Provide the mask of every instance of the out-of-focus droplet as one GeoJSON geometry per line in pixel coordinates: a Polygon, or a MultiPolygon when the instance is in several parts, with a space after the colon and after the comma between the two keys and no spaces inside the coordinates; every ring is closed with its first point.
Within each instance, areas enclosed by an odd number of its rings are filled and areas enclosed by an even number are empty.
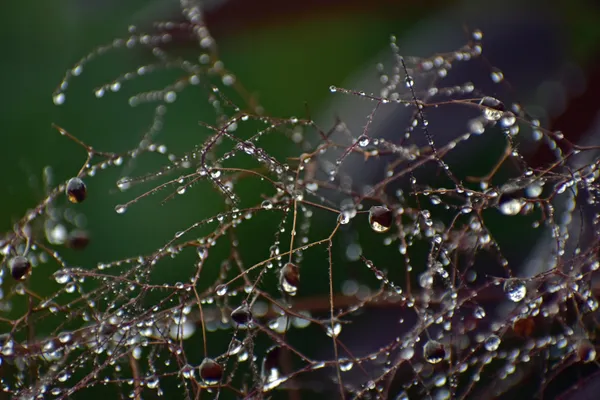
{"type": "Polygon", "coordinates": [[[9,260],[8,264],[12,277],[16,280],[21,280],[25,279],[28,274],[30,273],[31,269],[31,264],[28,258],[24,256],[15,256],[9,260]]]}

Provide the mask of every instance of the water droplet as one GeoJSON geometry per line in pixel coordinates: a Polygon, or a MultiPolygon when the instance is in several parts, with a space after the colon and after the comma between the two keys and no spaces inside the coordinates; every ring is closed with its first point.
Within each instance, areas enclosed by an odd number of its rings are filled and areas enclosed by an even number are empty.
{"type": "Polygon", "coordinates": [[[70,275],[64,271],[63,270],[59,270],[54,273],[54,276],[57,283],[62,284],[66,284],[70,279],[70,275]]]}
{"type": "Polygon", "coordinates": [[[186,379],[193,379],[194,377],[194,369],[191,365],[187,364],[183,366],[180,371],[183,378],[186,379]]]}
{"type": "Polygon", "coordinates": [[[504,113],[500,121],[500,124],[505,128],[509,128],[515,124],[516,122],[516,118],[514,114],[510,112],[505,112],[507,113],[504,113]]]}
{"type": "Polygon", "coordinates": [[[479,319],[483,319],[486,315],[486,313],[484,309],[480,306],[477,306],[474,311],[474,314],[475,318],[479,319]]]}
{"type": "Polygon", "coordinates": [[[393,221],[393,214],[391,210],[384,206],[372,206],[369,212],[369,222],[371,227],[375,232],[382,233],[388,231],[392,225],[393,221]]]}
{"type": "Polygon", "coordinates": [[[335,322],[333,325],[333,328],[331,325],[327,325],[326,330],[326,334],[330,337],[337,337],[340,333],[342,329],[342,327],[340,323],[339,322],[335,322]]]}
{"type": "Polygon", "coordinates": [[[12,277],[16,280],[24,280],[31,271],[31,263],[27,257],[23,256],[15,256],[8,261],[8,266],[10,270],[12,277]]]}
{"type": "Polygon", "coordinates": [[[489,121],[497,121],[501,119],[503,114],[503,112],[502,111],[487,107],[485,107],[483,113],[484,118],[489,121]]]}
{"type": "Polygon", "coordinates": [[[359,146],[363,148],[367,147],[370,143],[370,138],[366,135],[362,135],[358,138],[357,142],[359,146]]]}
{"type": "Polygon", "coordinates": [[[223,372],[223,367],[217,362],[210,358],[205,358],[199,366],[200,376],[205,383],[210,385],[219,383],[222,378],[223,372]]]}
{"type": "Polygon", "coordinates": [[[233,310],[231,314],[231,319],[237,324],[243,326],[249,325],[252,320],[252,314],[248,306],[244,304],[233,310]]]}
{"type": "Polygon", "coordinates": [[[503,72],[496,68],[494,68],[490,74],[490,76],[492,80],[494,83],[498,83],[502,81],[504,78],[503,72]]]}
{"type": "Polygon", "coordinates": [[[261,203],[261,207],[266,210],[271,210],[273,207],[273,203],[269,200],[265,200],[261,203]]]}
{"type": "Polygon", "coordinates": [[[542,194],[543,190],[543,185],[538,183],[532,183],[534,184],[529,185],[525,190],[526,195],[530,198],[536,198],[538,197],[542,194]]]}
{"type": "Polygon", "coordinates": [[[72,340],[72,336],[71,333],[66,332],[62,332],[58,337],[59,341],[63,344],[68,343],[72,340]]]}
{"type": "Polygon", "coordinates": [[[75,203],[79,203],[85,200],[87,196],[87,191],[85,183],[78,177],[74,177],[69,180],[66,186],[66,194],[70,202],[75,203]]]}
{"type": "Polygon", "coordinates": [[[228,286],[224,284],[219,284],[215,289],[216,294],[219,296],[223,296],[227,294],[228,290],[228,286]]]}
{"type": "Polygon", "coordinates": [[[526,287],[524,283],[517,279],[507,279],[503,286],[504,291],[507,295],[510,300],[514,302],[519,302],[525,298],[527,291],[526,287]]]}
{"type": "Polygon", "coordinates": [[[282,290],[291,296],[296,295],[300,279],[300,274],[298,266],[292,263],[286,263],[281,270],[280,275],[280,282],[282,290]]]}
{"type": "Polygon", "coordinates": [[[341,212],[338,216],[338,222],[342,225],[348,224],[350,221],[350,217],[347,213],[341,212]]]}
{"type": "Polygon", "coordinates": [[[499,205],[499,209],[502,214],[512,216],[516,215],[521,211],[522,207],[522,203],[520,199],[512,199],[504,202],[499,205]]]}
{"type": "Polygon", "coordinates": [[[485,349],[489,351],[493,351],[497,350],[500,345],[501,341],[499,337],[497,335],[493,334],[492,334],[485,340],[484,345],[485,349]]]}
{"type": "Polygon", "coordinates": [[[122,191],[124,191],[130,188],[131,184],[130,179],[126,177],[123,177],[117,181],[117,187],[122,191]]]}
{"type": "Polygon", "coordinates": [[[576,349],[576,353],[578,358],[581,362],[586,363],[592,362],[596,360],[597,353],[593,344],[589,340],[585,339],[580,341],[577,345],[576,349]]]}
{"type": "Polygon", "coordinates": [[[168,103],[173,103],[175,100],[176,102],[177,94],[173,91],[169,91],[165,93],[164,97],[164,101],[168,103]]]}
{"type": "Polygon", "coordinates": [[[339,362],[339,367],[342,372],[345,372],[351,370],[354,364],[351,360],[345,359],[340,359],[339,362]]]}
{"type": "Polygon", "coordinates": [[[61,105],[65,102],[66,98],[64,93],[58,93],[53,96],[53,101],[55,105],[61,105]]]}
{"type": "Polygon", "coordinates": [[[118,205],[115,207],[115,211],[119,214],[124,214],[127,210],[127,206],[123,205],[118,205]]]}
{"type": "Polygon", "coordinates": [[[442,361],[446,356],[446,351],[443,345],[438,342],[433,340],[429,340],[423,347],[423,351],[424,357],[426,361],[432,364],[436,364],[442,361]]]}

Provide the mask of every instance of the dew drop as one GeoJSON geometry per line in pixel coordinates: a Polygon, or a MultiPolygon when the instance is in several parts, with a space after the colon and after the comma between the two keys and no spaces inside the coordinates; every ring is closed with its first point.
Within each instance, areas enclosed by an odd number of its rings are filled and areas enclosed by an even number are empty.
{"type": "Polygon", "coordinates": [[[596,360],[597,353],[593,344],[589,340],[585,339],[580,341],[577,345],[576,349],[576,353],[578,358],[581,362],[586,363],[592,362],[596,360]]]}
{"type": "Polygon", "coordinates": [[[261,207],[266,210],[271,210],[273,207],[273,203],[269,200],[265,200],[261,203],[261,207]]]}
{"type": "Polygon", "coordinates": [[[252,320],[252,313],[247,305],[242,305],[232,311],[231,315],[231,319],[237,324],[243,326],[247,326],[252,320]]]}
{"type": "Polygon", "coordinates": [[[345,372],[351,370],[354,364],[351,360],[345,359],[340,359],[339,361],[339,365],[340,371],[345,372]]]}
{"type": "Polygon", "coordinates": [[[527,291],[525,284],[520,281],[516,279],[509,279],[505,281],[503,287],[504,291],[507,295],[510,300],[514,302],[519,302],[525,298],[527,291]]]}
{"type": "Polygon", "coordinates": [[[223,367],[217,362],[210,358],[205,358],[199,366],[200,376],[205,383],[210,385],[219,383],[222,378],[223,374],[223,367]]]}
{"type": "Polygon", "coordinates": [[[176,101],[177,96],[175,92],[173,91],[169,91],[165,93],[164,97],[164,101],[167,103],[172,103],[176,101]]]}
{"type": "Polygon", "coordinates": [[[486,315],[486,313],[484,309],[480,306],[477,306],[474,311],[474,314],[475,318],[479,319],[483,319],[486,315]]]}
{"type": "Polygon", "coordinates": [[[339,335],[342,329],[342,327],[340,323],[339,322],[335,322],[333,325],[333,328],[331,325],[327,325],[326,330],[326,332],[327,336],[335,338],[336,337],[339,335]]]}
{"type": "Polygon", "coordinates": [[[280,284],[283,291],[288,294],[292,296],[296,295],[298,287],[300,280],[300,276],[299,267],[292,263],[286,263],[281,270],[280,275],[280,284]]]}
{"type": "Polygon", "coordinates": [[[490,74],[490,76],[493,82],[496,83],[500,83],[504,78],[503,72],[498,69],[494,69],[490,74]]]}
{"type": "Polygon", "coordinates": [[[87,196],[87,191],[85,183],[78,177],[74,177],[69,180],[66,186],[66,194],[70,202],[75,203],[79,203],[85,200],[87,196]]]}
{"type": "Polygon", "coordinates": [[[443,345],[438,342],[433,340],[429,340],[423,347],[423,351],[424,357],[426,361],[432,364],[436,364],[442,361],[446,356],[446,351],[443,345]]]}
{"type": "Polygon", "coordinates": [[[9,260],[8,265],[10,272],[12,276],[15,280],[24,280],[31,271],[31,263],[27,257],[23,256],[15,256],[9,260]]]}
{"type": "Polygon", "coordinates": [[[366,135],[361,135],[358,139],[357,141],[359,146],[363,148],[367,147],[370,143],[370,138],[366,135]]]}
{"type": "Polygon", "coordinates": [[[485,340],[484,345],[484,346],[487,351],[493,351],[497,350],[500,345],[501,341],[499,337],[497,335],[493,334],[492,334],[485,340]]]}
{"type": "Polygon", "coordinates": [[[497,121],[501,119],[503,114],[503,112],[502,111],[491,108],[485,107],[483,113],[484,118],[489,121],[497,121]]]}
{"type": "Polygon", "coordinates": [[[227,294],[228,290],[228,286],[224,284],[219,284],[215,289],[216,294],[219,296],[223,296],[227,294]]]}
{"type": "Polygon", "coordinates": [[[393,214],[391,210],[384,206],[372,206],[369,212],[369,222],[371,227],[374,231],[379,233],[383,233],[389,230],[392,225],[393,221],[393,214]]]}
{"type": "Polygon", "coordinates": [[[115,207],[115,211],[119,214],[124,214],[127,210],[127,206],[123,205],[118,205],[115,207]]]}
{"type": "Polygon", "coordinates": [[[59,270],[54,273],[54,277],[57,283],[61,284],[65,284],[69,282],[70,278],[70,275],[62,270],[59,270]]]}
{"type": "Polygon", "coordinates": [[[522,207],[522,203],[520,199],[511,199],[513,200],[506,201],[499,205],[499,209],[502,214],[512,216],[516,215],[521,211],[522,207]]]}
{"type": "Polygon", "coordinates": [[[123,177],[117,181],[117,188],[118,186],[119,190],[124,191],[130,188],[131,184],[130,179],[126,177],[123,177]]]}
{"type": "Polygon", "coordinates": [[[65,103],[66,98],[64,93],[58,93],[53,96],[53,101],[55,105],[61,105],[65,103]]]}

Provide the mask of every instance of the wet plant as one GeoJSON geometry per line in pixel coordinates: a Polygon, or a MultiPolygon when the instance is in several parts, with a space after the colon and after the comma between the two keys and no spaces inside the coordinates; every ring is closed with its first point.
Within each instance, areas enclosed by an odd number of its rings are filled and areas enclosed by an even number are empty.
{"type": "MultiPolygon", "coordinates": [[[[93,93],[100,98],[125,89],[132,80],[164,70],[175,71],[177,78],[165,87],[131,95],[129,106],[152,105],[155,114],[149,129],[132,149],[120,152],[99,150],[66,127],[55,125],[56,133],[76,144],[86,158],[79,171],[58,185],[52,185],[52,167],[43,170],[48,194],[0,237],[2,276],[0,364],[3,392],[18,399],[77,399],[95,392],[128,398],[288,398],[459,399],[499,398],[525,392],[538,397],[571,396],[596,372],[598,287],[593,278],[599,266],[598,147],[573,144],[560,132],[549,131],[520,104],[482,92],[476,83],[445,84],[457,64],[482,62],[483,32],[470,31],[462,48],[428,57],[404,57],[393,36],[390,41],[393,65],[378,65],[381,87],[378,93],[333,86],[323,90],[373,104],[362,131],[353,131],[341,119],[324,128],[310,117],[271,117],[221,60],[199,4],[182,0],[183,22],[160,22],[145,33],[132,26],[127,36],[93,50],[68,71],[52,97],[57,106],[70,100],[68,90],[94,59],[114,50],[140,48],[150,52],[154,60],[97,87],[93,93]],[[95,227],[84,227],[78,206],[91,198],[105,195],[95,186],[96,176],[111,170],[120,173],[113,189],[131,195],[126,202],[110,205],[123,219],[142,202],[170,204],[196,191],[218,196],[220,209],[203,209],[156,249],[89,265],[73,265],[65,248],[84,251],[95,227]],[[168,150],[169,133],[162,130],[165,114],[188,91],[201,93],[214,118],[200,121],[196,145],[183,153],[168,150]],[[373,124],[382,109],[407,115],[406,124],[395,128],[392,136],[379,135],[373,124]],[[455,110],[461,117],[459,135],[440,140],[440,111],[455,110]],[[199,53],[187,60],[171,48],[174,32],[197,42],[199,53]],[[542,165],[532,165],[523,150],[534,146],[550,150],[553,157],[542,165]],[[465,149],[472,152],[476,142],[493,161],[462,160],[454,155],[465,149]],[[175,268],[186,278],[173,282],[161,280],[158,271],[175,268]],[[134,173],[149,157],[161,159],[161,166],[145,173],[134,173]],[[519,254],[513,247],[527,239],[542,250],[519,254]],[[46,278],[51,270],[50,283],[33,285],[39,274],[46,278]],[[374,171],[359,178],[359,169],[374,171]]],[[[489,79],[498,86],[507,84],[501,71],[489,67],[489,79]]]]}

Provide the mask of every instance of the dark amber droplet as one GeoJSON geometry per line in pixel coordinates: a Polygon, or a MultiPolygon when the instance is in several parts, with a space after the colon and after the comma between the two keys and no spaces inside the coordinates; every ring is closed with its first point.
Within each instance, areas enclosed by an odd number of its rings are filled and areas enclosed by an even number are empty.
{"type": "Polygon", "coordinates": [[[89,235],[86,231],[80,230],[73,230],[69,235],[67,243],[68,247],[73,249],[80,250],[86,248],[90,241],[89,235]]]}
{"type": "Polygon", "coordinates": [[[223,367],[217,362],[210,358],[205,358],[200,365],[199,370],[200,376],[206,384],[214,384],[218,383],[222,379],[223,371],[223,367]]]}
{"type": "Polygon", "coordinates": [[[232,320],[238,324],[239,325],[246,325],[250,323],[252,319],[252,314],[250,310],[247,305],[242,305],[232,311],[231,316],[232,320]]]}
{"type": "Polygon", "coordinates": [[[533,332],[535,327],[535,323],[533,318],[522,318],[515,321],[513,325],[513,329],[516,334],[520,336],[527,337],[531,336],[533,332]]]}
{"type": "Polygon", "coordinates": [[[17,256],[10,259],[9,263],[9,267],[12,277],[16,280],[23,280],[30,273],[31,269],[31,263],[26,257],[22,256],[17,256]]]}
{"type": "Polygon", "coordinates": [[[85,183],[79,178],[75,177],[70,179],[67,184],[66,189],[66,194],[70,202],[75,203],[79,203],[85,200],[87,195],[87,191],[85,183]]]}
{"type": "Polygon", "coordinates": [[[286,263],[281,270],[280,277],[280,283],[283,291],[291,295],[295,295],[300,282],[300,271],[298,266],[292,263],[286,263]]]}
{"type": "Polygon", "coordinates": [[[384,206],[372,206],[369,212],[369,222],[373,230],[379,233],[382,233],[388,231],[392,225],[393,221],[393,214],[391,210],[384,206]]]}

